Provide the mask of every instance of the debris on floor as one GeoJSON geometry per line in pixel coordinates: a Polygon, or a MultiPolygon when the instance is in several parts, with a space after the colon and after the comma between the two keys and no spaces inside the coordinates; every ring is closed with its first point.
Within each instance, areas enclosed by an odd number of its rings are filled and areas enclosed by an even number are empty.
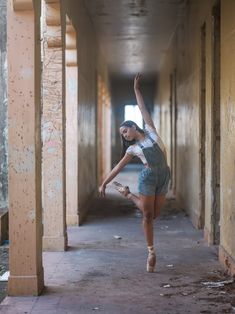
{"type": "Polygon", "coordinates": [[[234,281],[234,279],[230,279],[228,280],[213,282],[202,282],[203,285],[208,287],[209,288],[214,288],[223,287],[225,285],[232,284],[234,281]]]}
{"type": "Polygon", "coordinates": [[[114,235],[114,238],[117,239],[122,239],[122,237],[118,235],[114,235]]]}

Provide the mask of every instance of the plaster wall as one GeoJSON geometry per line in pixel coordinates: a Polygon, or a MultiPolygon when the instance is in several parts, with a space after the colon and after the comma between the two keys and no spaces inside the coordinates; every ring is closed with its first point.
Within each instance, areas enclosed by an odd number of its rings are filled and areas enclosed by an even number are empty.
{"type": "Polygon", "coordinates": [[[100,48],[97,41],[93,24],[91,22],[83,1],[70,1],[72,0],[63,2],[63,13],[68,15],[76,32],[77,46],[78,81],[78,113],[77,117],[78,129],[78,202],[79,224],[82,221],[93,195],[97,190],[97,136],[96,132],[97,128],[97,81],[98,73],[101,77],[109,90],[109,79],[106,65],[100,52],[100,48]]]}
{"type": "Polygon", "coordinates": [[[234,21],[235,3],[231,0],[221,2],[221,39],[222,37],[221,44],[221,126],[222,124],[221,133],[221,217],[220,221],[221,235],[220,247],[227,253],[224,261],[226,266],[232,270],[228,257],[230,256],[233,261],[233,274],[235,274],[235,183],[235,144],[234,140],[235,134],[235,62],[234,58],[235,48],[235,19],[234,21]]]}
{"type": "Polygon", "coordinates": [[[6,28],[7,0],[0,0],[0,208],[8,208],[8,185],[7,154],[7,144],[8,138],[7,117],[7,67],[6,44],[6,28]]]}
{"type": "Polygon", "coordinates": [[[176,70],[177,118],[177,165],[176,194],[181,205],[187,211],[196,227],[204,227],[200,225],[200,173],[199,169],[200,163],[200,137],[199,126],[200,82],[200,68],[201,26],[206,22],[206,45],[205,49],[206,59],[206,151],[205,177],[206,179],[205,186],[205,226],[209,235],[211,231],[211,208],[212,204],[211,181],[211,92],[211,14],[215,1],[190,1],[186,4],[184,15],[181,22],[178,26],[173,37],[168,50],[160,73],[158,91],[155,102],[155,119],[159,120],[160,114],[160,133],[167,147],[168,159],[170,159],[170,75],[176,70]]]}

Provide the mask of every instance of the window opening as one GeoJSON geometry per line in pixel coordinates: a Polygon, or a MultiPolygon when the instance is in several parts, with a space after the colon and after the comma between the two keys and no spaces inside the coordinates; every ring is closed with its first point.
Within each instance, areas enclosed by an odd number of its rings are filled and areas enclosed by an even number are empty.
{"type": "Polygon", "coordinates": [[[125,120],[131,120],[135,122],[140,128],[143,128],[143,120],[142,115],[138,106],[139,105],[125,105],[125,109],[124,114],[125,120]]]}

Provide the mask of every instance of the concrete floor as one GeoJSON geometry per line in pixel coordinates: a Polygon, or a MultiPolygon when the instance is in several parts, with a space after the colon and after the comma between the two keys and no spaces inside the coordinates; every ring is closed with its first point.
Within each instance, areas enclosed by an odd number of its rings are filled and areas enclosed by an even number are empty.
{"type": "MultiPolygon", "coordinates": [[[[204,243],[202,231],[195,230],[186,215],[177,208],[174,199],[169,199],[160,219],[155,222],[155,241],[158,254],[157,272],[153,274],[146,273],[146,264],[147,252],[141,224],[141,216],[138,210],[126,200],[119,196],[112,188],[108,188],[108,198],[97,201],[83,226],[68,228],[69,248],[67,252],[49,253],[44,253],[44,268],[46,289],[41,297],[6,297],[0,305],[0,312],[5,314],[30,313],[38,314],[91,313],[121,314],[128,313],[141,314],[154,313],[158,314],[179,313],[235,313],[235,284],[223,271],[218,262],[217,247],[210,248],[204,243]],[[225,280],[230,280],[220,287],[213,287],[214,283],[225,280]],[[114,235],[122,237],[117,240],[114,235]]],[[[119,181],[128,183],[133,191],[137,175],[135,168],[131,167],[119,175],[119,181]]]]}

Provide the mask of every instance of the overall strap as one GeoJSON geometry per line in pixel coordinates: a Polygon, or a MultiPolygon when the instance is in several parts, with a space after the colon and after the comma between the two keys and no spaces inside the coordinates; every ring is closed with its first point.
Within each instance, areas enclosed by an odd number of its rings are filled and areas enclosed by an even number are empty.
{"type": "Polygon", "coordinates": [[[140,143],[138,143],[138,146],[142,149],[145,147],[140,143]]]}
{"type": "MultiPolygon", "coordinates": [[[[153,144],[157,144],[152,138],[149,134],[146,134],[146,136],[152,143],[153,144]]],[[[138,146],[142,149],[145,147],[140,143],[138,143],[138,146]]]]}
{"type": "Polygon", "coordinates": [[[155,142],[149,134],[147,134],[147,136],[150,140],[152,143],[153,144],[157,143],[156,142],[156,140],[155,142]]]}

